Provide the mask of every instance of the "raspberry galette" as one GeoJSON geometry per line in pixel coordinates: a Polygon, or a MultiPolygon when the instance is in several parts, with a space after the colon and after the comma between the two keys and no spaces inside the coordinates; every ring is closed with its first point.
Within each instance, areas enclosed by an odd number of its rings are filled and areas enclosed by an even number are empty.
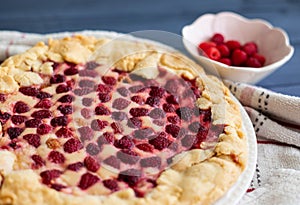
{"type": "Polygon", "coordinates": [[[238,107],[231,98],[228,90],[218,79],[206,75],[200,67],[179,53],[163,49],[151,44],[138,41],[99,39],[93,37],[75,36],[57,40],[50,40],[47,46],[41,42],[24,53],[9,58],[0,66],[0,134],[0,204],[6,205],[51,204],[191,204],[211,204],[221,197],[235,182],[243,170],[247,160],[247,151],[246,138],[241,130],[242,123],[238,107]]]}

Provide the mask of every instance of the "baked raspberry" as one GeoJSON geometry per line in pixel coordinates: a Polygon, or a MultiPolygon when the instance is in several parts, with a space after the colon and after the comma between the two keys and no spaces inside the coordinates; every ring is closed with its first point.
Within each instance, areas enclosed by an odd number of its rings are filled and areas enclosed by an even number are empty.
{"type": "Polygon", "coordinates": [[[262,67],[262,66],[258,59],[253,57],[249,57],[246,62],[246,66],[248,67],[252,67],[257,68],[262,67]]]}
{"type": "Polygon", "coordinates": [[[30,96],[34,96],[32,97],[38,96],[36,95],[40,92],[39,91],[37,88],[31,87],[20,87],[19,89],[19,93],[20,92],[25,95],[30,96]]]}
{"type": "Polygon", "coordinates": [[[160,97],[155,97],[157,96],[153,97],[151,96],[146,99],[146,104],[147,104],[153,107],[161,105],[160,104],[160,97]]]}
{"type": "Polygon", "coordinates": [[[91,128],[96,131],[99,131],[103,129],[110,124],[106,121],[104,121],[97,119],[94,120],[92,120],[91,124],[91,128]]]}
{"type": "Polygon", "coordinates": [[[57,151],[51,151],[48,156],[48,160],[51,162],[58,164],[61,164],[65,162],[65,158],[63,154],[57,151]]]}
{"type": "Polygon", "coordinates": [[[172,123],[173,124],[179,124],[180,122],[180,118],[176,115],[172,116],[168,116],[167,118],[168,122],[172,123]]]}
{"type": "Polygon", "coordinates": [[[136,93],[144,91],[145,87],[142,85],[135,85],[137,86],[133,86],[129,88],[130,92],[132,93],[136,93]]]}
{"type": "Polygon", "coordinates": [[[44,135],[44,134],[48,134],[52,129],[52,127],[50,125],[46,124],[40,124],[37,128],[37,134],[44,135]]]}
{"type": "Polygon", "coordinates": [[[67,69],[64,71],[64,74],[68,76],[77,74],[78,73],[78,69],[75,68],[75,67],[71,67],[67,69]]]}
{"type": "Polygon", "coordinates": [[[167,97],[166,100],[167,102],[174,105],[178,104],[178,98],[173,95],[171,95],[167,97]]]}
{"type": "Polygon", "coordinates": [[[145,143],[140,144],[136,145],[137,148],[143,151],[148,152],[152,152],[154,148],[153,147],[152,145],[145,143]]]}
{"type": "Polygon", "coordinates": [[[211,38],[210,40],[215,43],[218,44],[222,44],[224,41],[224,36],[223,35],[219,33],[215,33],[211,38]]]}
{"type": "Polygon", "coordinates": [[[106,133],[102,133],[104,134],[98,138],[97,142],[99,147],[100,147],[104,144],[109,144],[109,143],[113,144],[115,139],[114,136],[114,134],[110,132],[104,132],[106,133]]]}
{"type": "Polygon", "coordinates": [[[40,142],[40,136],[37,134],[27,134],[23,136],[23,139],[27,141],[28,143],[29,144],[35,147],[35,148],[39,147],[41,143],[40,142]]]}
{"type": "Polygon", "coordinates": [[[100,149],[97,144],[93,143],[89,143],[86,147],[86,152],[91,155],[93,156],[98,154],[100,151],[100,149]]]}
{"type": "Polygon", "coordinates": [[[109,102],[111,99],[111,95],[109,94],[105,94],[99,93],[98,95],[100,102],[105,103],[105,102],[109,102]]]}
{"type": "Polygon", "coordinates": [[[102,104],[98,105],[95,109],[95,114],[98,115],[110,115],[111,114],[110,110],[106,107],[103,105],[102,104]]]}
{"type": "Polygon", "coordinates": [[[71,105],[59,105],[57,109],[64,115],[72,114],[73,113],[73,109],[71,105]]]}
{"type": "Polygon", "coordinates": [[[72,88],[67,85],[63,84],[62,84],[58,85],[58,87],[56,89],[56,93],[58,94],[67,92],[71,90],[72,88]]]}
{"type": "Polygon", "coordinates": [[[120,160],[114,156],[111,156],[107,158],[103,161],[103,163],[117,169],[121,168],[120,167],[120,160]]]}
{"type": "Polygon", "coordinates": [[[160,167],[161,165],[161,161],[160,157],[154,156],[155,157],[144,158],[140,160],[140,163],[141,167],[160,167]]]}
{"type": "Polygon", "coordinates": [[[30,110],[29,106],[25,103],[21,101],[19,101],[15,104],[13,112],[14,111],[16,113],[24,113],[29,111],[30,110]]]}
{"type": "Polygon", "coordinates": [[[171,141],[166,138],[159,135],[156,138],[149,140],[149,143],[154,146],[154,148],[158,150],[162,150],[167,147],[171,144],[171,141]]]}
{"type": "Polygon", "coordinates": [[[221,55],[222,58],[227,57],[231,56],[230,55],[230,51],[228,47],[224,44],[220,44],[222,45],[219,45],[216,47],[219,51],[221,55]]]}
{"type": "Polygon", "coordinates": [[[212,48],[207,48],[209,49],[205,50],[205,52],[210,59],[215,60],[216,60],[216,61],[220,59],[221,55],[220,51],[216,48],[214,47],[210,47],[212,48]]]}
{"type": "Polygon", "coordinates": [[[142,128],[144,129],[135,130],[133,135],[134,135],[135,138],[140,139],[144,139],[148,138],[152,133],[153,135],[153,130],[150,128],[142,128]]]}
{"type": "Polygon", "coordinates": [[[100,167],[100,165],[95,158],[91,157],[92,156],[87,156],[86,158],[85,156],[84,163],[84,164],[87,169],[88,170],[92,172],[96,172],[100,167]]]}
{"type": "Polygon", "coordinates": [[[72,103],[73,100],[74,102],[74,97],[71,95],[65,95],[61,97],[58,99],[58,102],[67,103],[72,103]]]}
{"type": "Polygon", "coordinates": [[[245,63],[247,59],[247,54],[243,51],[239,49],[237,49],[233,51],[231,59],[232,59],[232,64],[236,66],[239,66],[245,63]]]}
{"type": "Polygon", "coordinates": [[[72,171],[78,172],[83,166],[84,168],[84,164],[81,162],[77,162],[72,164],[71,164],[67,166],[67,170],[68,169],[72,171]]]}
{"type": "Polygon", "coordinates": [[[117,121],[122,121],[126,119],[127,119],[127,114],[124,112],[112,112],[112,119],[116,120],[117,121]]]}
{"type": "Polygon", "coordinates": [[[83,190],[85,190],[97,183],[99,180],[99,178],[98,177],[94,175],[89,173],[86,173],[82,175],[79,183],[78,186],[80,188],[83,190]]]}
{"type": "Polygon", "coordinates": [[[68,123],[68,117],[66,116],[59,116],[61,117],[56,117],[51,120],[50,123],[53,127],[62,126],[66,126],[68,123]]]}
{"type": "Polygon", "coordinates": [[[16,125],[22,124],[27,118],[26,116],[18,115],[14,115],[11,117],[11,121],[16,125]]]}
{"type": "Polygon", "coordinates": [[[117,92],[124,97],[127,97],[129,94],[130,93],[129,90],[124,87],[121,87],[117,89],[117,92]]]}
{"type": "Polygon", "coordinates": [[[242,49],[248,56],[252,56],[253,54],[257,53],[257,47],[256,43],[252,42],[247,42],[249,43],[244,44],[242,48],[242,49]]]}
{"type": "Polygon", "coordinates": [[[121,150],[117,152],[117,158],[121,160],[123,163],[128,164],[133,164],[138,163],[136,162],[140,159],[139,158],[136,152],[132,151],[133,150],[123,149],[125,150],[121,150]]]}
{"type": "Polygon", "coordinates": [[[43,161],[43,158],[39,155],[32,155],[31,158],[34,162],[32,165],[33,170],[34,169],[37,169],[45,165],[46,163],[44,159],[43,161]]]}
{"type": "Polygon", "coordinates": [[[239,42],[235,40],[230,40],[225,43],[226,45],[229,49],[231,51],[238,49],[240,49],[241,46],[239,42]]]}
{"type": "Polygon", "coordinates": [[[39,119],[31,119],[29,120],[28,120],[25,122],[25,126],[28,128],[36,128],[43,122],[39,119]]]}
{"type": "Polygon", "coordinates": [[[113,122],[112,124],[111,122],[111,126],[115,134],[119,134],[123,132],[124,130],[121,123],[117,122],[113,122]]]}
{"type": "Polygon", "coordinates": [[[62,173],[61,171],[56,169],[51,169],[53,170],[47,170],[40,173],[40,175],[42,179],[42,181],[43,183],[48,185],[49,184],[53,181],[51,180],[58,178],[62,173]]]}
{"type": "Polygon", "coordinates": [[[6,95],[2,94],[0,94],[0,102],[5,102],[6,100],[6,95]]]}
{"type": "Polygon", "coordinates": [[[147,116],[149,112],[149,110],[145,108],[131,108],[130,111],[129,111],[132,116],[135,117],[147,116]]]}
{"type": "Polygon", "coordinates": [[[163,110],[168,113],[176,112],[175,111],[175,107],[173,105],[165,103],[164,105],[163,103],[163,110]]]}
{"type": "Polygon", "coordinates": [[[24,130],[23,128],[15,127],[11,127],[7,129],[7,134],[9,135],[10,139],[14,139],[18,137],[24,130]]]}
{"type": "Polygon", "coordinates": [[[120,139],[115,141],[114,144],[115,147],[123,149],[129,149],[133,147],[134,145],[133,141],[132,140],[129,136],[124,136],[120,139]]]}
{"type": "Polygon", "coordinates": [[[152,86],[150,91],[149,94],[150,96],[162,98],[163,97],[165,93],[165,89],[161,87],[153,86],[152,86]]]}
{"type": "Polygon", "coordinates": [[[112,105],[112,107],[118,110],[122,110],[126,108],[127,108],[130,103],[131,102],[123,98],[118,98],[116,99],[115,99],[112,105]]]}
{"type": "Polygon", "coordinates": [[[119,189],[117,180],[111,179],[105,179],[107,180],[103,180],[103,185],[107,188],[114,192],[115,191],[117,191],[119,189]]]}
{"type": "Polygon", "coordinates": [[[144,104],[144,99],[141,97],[137,95],[136,96],[132,96],[131,99],[132,101],[140,105],[144,104]]]}
{"type": "Polygon", "coordinates": [[[108,85],[115,85],[117,81],[114,77],[110,76],[102,76],[102,78],[101,78],[104,83],[108,85]]]}
{"type": "Polygon", "coordinates": [[[162,109],[158,108],[153,108],[155,109],[151,110],[150,114],[149,112],[149,117],[153,118],[154,119],[158,119],[163,118],[165,117],[165,113],[162,109]]]}
{"type": "Polygon", "coordinates": [[[50,78],[50,83],[52,84],[56,84],[64,82],[66,79],[67,78],[63,75],[57,74],[53,76],[50,78]]]}
{"type": "Polygon", "coordinates": [[[119,173],[118,178],[119,181],[122,181],[126,183],[130,186],[134,186],[140,179],[141,175],[142,174],[140,170],[134,169],[130,169],[123,171],[119,173]]]}
{"type": "Polygon", "coordinates": [[[61,191],[62,189],[66,188],[66,186],[61,184],[51,184],[50,187],[51,188],[57,191],[61,191]]]}
{"type": "Polygon", "coordinates": [[[50,108],[52,104],[50,100],[48,99],[43,99],[35,105],[34,108],[38,108],[49,109],[50,108]]]}
{"type": "Polygon", "coordinates": [[[57,137],[62,138],[68,138],[73,137],[72,131],[67,128],[63,127],[61,128],[55,133],[57,137]]]}
{"type": "Polygon", "coordinates": [[[134,117],[130,118],[127,122],[127,126],[131,128],[140,128],[142,125],[142,120],[136,117],[134,117]]]}
{"type": "Polygon", "coordinates": [[[112,89],[111,86],[103,84],[98,84],[97,88],[97,92],[104,94],[106,94],[110,93],[112,89]]]}
{"type": "Polygon", "coordinates": [[[9,120],[11,116],[9,113],[5,112],[3,114],[0,110],[0,121],[3,125],[4,124],[8,121],[6,120],[9,120]]]}
{"type": "Polygon", "coordinates": [[[48,110],[39,110],[34,112],[31,114],[31,118],[32,117],[39,119],[44,119],[52,117],[52,115],[50,111],[48,110]]]}
{"type": "Polygon", "coordinates": [[[219,62],[223,63],[229,66],[231,66],[231,64],[232,64],[230,59],[228,58],[223,58],[219,59],[219,62]]]}
{"type": "Polygon", "coordinates": [[[83,146],[81,142],[77,139],[76,138],[72,138],[68,140],[67,140],[63,146],[65,152],[70,153],[76,152],[77,151],[83,148],[83,146]]]}
{"type": "Polygon", "coordinates": [[[40,99],[51,98],[52,96],[52,95],[46,92],[41,91],[35,96],[40,99]]]}
{"type": "Polygon", "coordinates": [[[170,125],[166,125],[165,131],[167,132],[165,133],[168,133],[172,135],[172,137],[177,138],[180,130],[180,127],[176,125],[172,124],[168,124],[170,125]]]}

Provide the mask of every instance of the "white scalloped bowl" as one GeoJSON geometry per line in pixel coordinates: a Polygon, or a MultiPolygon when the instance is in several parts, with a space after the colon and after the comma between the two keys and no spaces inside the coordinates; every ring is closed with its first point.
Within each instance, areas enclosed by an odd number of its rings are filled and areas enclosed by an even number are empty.
{"type": "Polygon", "coordinates": [[[289,60],[292,56],[294,52],[294,48],[290,45],[288,36],[286,32],[279,28],[275,28],[269,23],[260,19],[248,19],[232,12],[223,12],[216,14],[206,14],[201,16],[190,25],[184,26],[182,30],[183,40],[184,46],[193,57],[204,67],[206,71],[222,78],[231,80],[237,82],[241,82],[255,84],[273,72],[289,60]],[[265,56],[266,60],[265,66],[260,68],[244,67],[231,66],[215,61],[203,56],[199,55],[197,48],[197,45],[202,42],[206,41],[215,33],[219,33],[223,34],[226,40],[237,40],[242,44],[251,41],[255,42],[258,45],[259,53],[265,56]]]}

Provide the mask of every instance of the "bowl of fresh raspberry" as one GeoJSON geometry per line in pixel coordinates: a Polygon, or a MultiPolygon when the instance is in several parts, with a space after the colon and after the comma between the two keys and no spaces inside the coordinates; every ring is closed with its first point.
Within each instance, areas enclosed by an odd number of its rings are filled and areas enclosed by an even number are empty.
{"type": "Polygon", "coordinates": [[[238,14],[231,12],[223,12],[216,14],[204,14],[197,19],[191,24],[183,27],[182,32],[184,45],[187,50],[204,68],[208,72],[218,76],[223,79],[228,79],[233,81],[254,84],[266,77],[286,63],[292,56],[294,52],[294,48],[290,45],[289,38],[286,32],[280,28],[274,27],[266,21],[261,19],[248,19],[238,14]]]}

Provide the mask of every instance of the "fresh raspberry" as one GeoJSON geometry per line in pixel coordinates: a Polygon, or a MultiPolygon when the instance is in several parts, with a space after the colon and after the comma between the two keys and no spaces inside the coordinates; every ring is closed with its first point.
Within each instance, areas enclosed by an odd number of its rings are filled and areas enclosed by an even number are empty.
{"type": "Polygon", "coordinates": [[[22,124],[27,118],[26,116],[17,115],[13,115],[11,118],[11,121],[16,125],[22,124]]]}
{"type": "Polygon", "coordinates": [[[50,100],[48,99],[43,99],[35,105],[34,108],[38,108],[49,109],[50,108],[52,104],[50,100]]]}
{"type": "Polygon", "coordinates": [[[203,122],[211,122],[211,110],[201,110],[201,114],[203,115],[203,119],[202,117],[203,122]]]}
{"type": "Polygon", "coordinates": [[[27,134],[23,136],[23,139],[27,141],[28,143],[29,144],[35,147],[35,148],[39,147],[41,143],[40,142],[40,136],[37,134],[27,134]]]}
{"type": "Polygon", "coordinates": [[[127,119],[127,114],[124,112],[112,112],[112,119],[116,120],[117,121],[122,121],[126,119],[127,119]]]}
{"type": "Polygon", "coordinates": [[[227,47],[228,47],[230,51],[233,51],[237,49],[240,49],[241,46],[239,42],[235,40],[230,40],[226,42],[225,43],[227,47]]]}
{"type": "Polygon", "coordinates": [[[104,121],[97,119],[93,119],[95,120],[92,120],[91,124],[91,128],[96,131],[100,131],[105,128],[105,127],[109,125],[109,123],[107,121],[103,120],[104,121]]]}
{"type": "Polygon", "coordinates": [[[138,139],[145,139],[149,137],[153,132],[154,131],[150,128],[142,128],[144,129],[135,130],[134,133],[134,137],[138,139]]]}
{"type": "Polygon", "coordinates": [[[73,113],[73,109],[71,105],[59,105],[57,109],[64,115],[72,114],[73,113]]]}
{"type": "Polygon", "coordinates": [[[114,77],[110,76],[102,76],[102,80],[105,84],[110,85],[115,85],[117,81],[114,77]]]}
{"type": "Polygon", "coordinates": [[[136,93],[144,91],[145,87],[142,85],[135,85],[137,86],[133,86],[129,88],[130,92],[132,93],[136,93]]]}
{"type": "Polygon", "coordinates": [[[224,41],[224,36],[223,35],[219,33],[215,33],[211,38],[210,40],[215,43],[218,44],[222,44],[224,41]]]}
{"type": "Polygon", "coordinates": [[[139,181],[141,176],[141,171],[139,170],[133,169],[130,169],[123,171],[119,173],[118,178],[118,180],[122,181],[126,183],[130,186],[134,186],[139,181]]]}
{"type": "Polygon", "coordinates": [[[39,110],[34,112],[30,115],[33,117],[39,119],[44,119],[52,117],[52,115],[50,111],[51,110],[39,110]]]}
{"type": "Polygon", "coordinates": [[[13,111],[16,113],[24,113],[29,111],[30,110],[29,106],[25,103],[21,101],[18,101],[15,105],[13,111]]]}
{"type": "Polygon", "coordinates": [[[172,104],[168,104],[166,103],[164,104],[163,105],[163,110],[168,113],[170,113],[175,112],[175,108],[172,104]]]}
{"type": "Polygon", "coordinates": [[[83,167],[84,167],[84,164],[81,162],[75,162],[77,163],[69,164],[67,167],[67,169],[70,170],[77,172],[83,167]]]}
{"type": "Polygon", "coordinates": [[[131,102],[123,98],[118,98],[116,99],[115,99],[112,105],[112,107],[118,110],[122,110],[126,108],[127,108],[130,103],[131,102]]]}
{"type": "Polygon", "coordinates": [[[87,169],[88,170],[92,172],[96,172],[100,167],[100,165],[95,158],[91,157],[92,156],[87,156],[86,158],[85,156],[84,163],[84,164],[87,169]]]}
{"type": "Polygon", "coordinates": [[[121,160],[123,163],[128,164],[133,164],[137,163],[137,162],[139,159],[138,154],[133,151],[126,149],[124,149],[117,152],[117,158],[121,160]]]}
{"type": "Polygon", "coordinates": [[[177,115],[183,120],[186,121],[190,121],[190,120],[192,117],[193,113],[193,109],[192,109],[189,107],[180,107],[182,108],[178,108],[176,111],[177,115]]]}
{"type": "Polygon", "coordinates": [[[83,146],[81,142],[77,139],[76,138],[72,138],[68,140],[68,142],[67,140],[63,146],[65,152],[70,153],[76,152],[77,151],[83,148],[83,146]]]}
{"type": "Polygon", "coordinates": [[[61,128],[55,133],[57,137],[62,138],[68,138],[73,137],[72,131],[70,129],[63,127],[61,128]]]}
{"type": "Polygon", "coordinates": [[[117,92],[124,97],[127,97],[129,94],[129,90],[124,87],[121,87],[117,89],[117,92]]]}
{"type": "Polygon", "coordinates": [[[249,57],[246,62],[246,66],[248,67],[252,67],[257,68],[262,67],[262,66],[258,59],[253,57],[249,57]]]}
{"type": "Polygon", "coordinates": [[[59,87],[56,88],[56,93],[58,94],[67,92],[71,90],[72,88],[67,85],[61,84],[57,86],[59,87]]]}
{"type": "Polygon", "coordinates": [[[173,124],[179,124],[180,122],[180,118],[176,115],[172,116],[168,116],[167,118],[168,122],[172,123],[173,124]]]}
{"type": "Polygon", "coordinates": [[[80,135],[80,138],[83,143],[84,141],[92,139],[94,135],[94,132],[91,128],[87,126],[82,126],[84,127],[81,127],[77,129],[80,135]]]}
{"type": "Polygon", "coordinates": [[[34,162],[34,164],[32,166],[33,169],[37,169],[45,165],[46,163],[44,159],[43,161],[43,158],[39,155],[32,155],[31,158],[34,162]]]}
{"type": "Polygon", "coordinates": [[[41,91],[35,96],[40,99],[51,98],[52,96],[52,95],[46,92],[41,91]]]}
{"type": "Polygon", "coordinates": [[[149,112],[149,110],[145,108],[131,108],[130,111],[129,111],[132,116],[135,117],[147,116],[149,112]]]}
{"type": "Polygon", "coordinates": [[[131,99],[132,101],[140,105],[144,104],[144,102],[143,98],[137,95],[136,96],[132,96],[131,99]]]}
{"type": "Polygon", "coordinates": [[[38,134],[42,135],[47,134],[52,130],[52,127],[50,125],[46,124],[40,124],[37,129],[37,134],[38,134]]]}
{"type": "Polygon", "coordinates": [[[80,113],[81,111],[81,116],[85,118],[86,119],[87,119],[91,118],[92,114],[91,110],[87,108],[85,108],[81,109],[80,113]]]}
{"type": "Polygon", "coordinates": [[[58,99],[58,102],[67,103],[73,103],[71,102],[75,100],[75,98],[71,95],[65,95],[58,99]]]}
{"type": "Polygon", "coordinates": [[[95,84],[95,82],[94,81],[85,79],[86,80],[80,80],[79,85],[80,87],[84,88],[85,87],[90,88],[94,88],[95,84]]]}
{"type": "Polygon", "coordinates": [[[232,64],[230,59],[228,58],[223,58],[219,59],[219,62],[223,63],[229,66],[231,66],[231,64],[232,64]]]}
{"type": "Polygon", "coordinates": [[[221,55],[220,51],[216,48],[214,47],[210,47],[212,48],[207,48],[209,49],[205,50],[205,52],[210,59],[215,60],[219,60],[221,56],[221,55]]]}
{"type": "Polygon", "coordinates": [[[160,97],[155,97],[149,96],[146,100],[146,104],[147,104],[153,107],[158,106],[159,106],[160,102],[160,97]]]}
{"type": "Polygon", "coordinates": [[[100,151],[100,149],[97,144],[93,143],[89,143],[86,147],[86,152],[91,155],[93,156],[98,154],[100,151]]]}
{"type": "Polygon", "coordinates": [[[146,152],[152,152],[154,148],[153,147],[152,145],[145,143],[140,144],[136,145],[137,148],[146,152]]]}
{"type": "Polygon", "coordinates": [[[117,180],[111,179],[107,179],[102,181],[104,186],[114,192],[115,191],[117,191],[119,189],[117,180]]]}
{"type": "Polygon", "coordinates": [[[27,120],[25,123],[25,127],[30,128],[36,128],[42,123],[41,119],[29,119],[31,120],[27,120]]]}
{"type": "Polygon", "coordinates": [[[0,102],[5,102],[7,97],[5,94],[0,94],[0,102]]]}
{"type": "Polygon", "coordinates": [[[87,107],[88,107],[92,105],[93,99],[91,98],[83,98],[82,100],[82,104],[87,107]]]}
{"type": "Polygon", "coordinates": [[[112,87],[104,84],[99,84],[97,87],[97,92],[104,94],[106,94],[110,93],[112,88],[110,88],[112,87]]]}
{"type": "Polygon", "coordinates": [[[50,123],[53,127],[62,126],[67,126],[68,122],[68,117],[66,116],[59,116],[61,117],[56,117],[51,120],[50,123]]]}
{"type": "Polygon", "coordinates": [[[61,184],[51,184],[50,187],[51,188],[57,191],[61,191],[62,189],[66,188],[66,186],[61,184]]]}
{"type": "Polygon", "coordinates": [[[149,117],[153,118],[154,119],[158,119],[163,118],[165,117],[165,113],[162,109],[158,108],[153,108],[155,109],[151,110],[150,114],[149,112],[149,117]]]}
{"type": "Polygon", "coordinates": [[[247,54],[243,51],[239,49],[235,49],[237,50],[234,50],[231,57],[232,63],[235,66],[240,66],[246,62],[247,60],[247,54]]]}
{"type": "Polygon", "coordinates": [[[66,79],[67,78],[63,75],[57,74],[53,76],[50,78],[50,83],[52,84],[56,84],[64,82],[66,79]]]}
{"type": "Polygon", "coordinates": [[[252,56],[253,54],[257,53],[257,47],[256,43],[252,42],[247,42],[249,43],[244,44],[242,48],[242,49],[248,56],[252,56]]]}
{"type": "Polygon", "coordinates": [[[123,132],[124,130],[122,124],[118,122],[114,122],[110,124],[112,125],[111,126],[115,134],[119,134],[123,132]]]}
{"type": "Polygon", "coordinates": [[[227,57],[230,55],[230,51],[228,47],[224,44],[220,44],[222,45],[219,45],[216,47],[219,51],[221,55],[222,58],[227,57]]]}
{"type": "Polygon", "coordinates": [[[10,139],[14,139],[18,137],[24,130],[23,128],[15,127],[11,127],[7,129],[7,134],[9,135],[10,139]]]}
{"type": "Polygon", "coordinates": [[[216,47],[216,43],[212,42],[208,41],[210,42],[203,42],[198,45],[198,49],[202,49],[200,50],[205,51],[208,49],[212,47],[216,47]]]}
{"type": "Polygon", "coordinates": [[[165,131],[170,134],[175,138],[178,137],[179,131],[180,131],[180,127],[176,125],[172,124],[170,124],[166,126],[165,131]]]}
{"type": "Polygon", "coordinates": [[[113,144],[115,139],[114,136],[114,134],[110,132],[104,132],[106,133],[102,133],[104,134],[98,138],[97,142],[99,147],[100,147],[104,144],[109,144],[109,143],[113,144]]]}
{"type": "Polygon", "coordinates": [[[266,60],[264,56],[260,54],[257,53],[252,56],[257,59],[263,67],[264,65],[266,60]]]}
{"type": "Polygon", "coordinates": [[[79,183],[78,186],[80,188],[83,190],[85,190],[97,183],[99,180],[99,178],[98,177],[94,175],[89,173],[86,173],[82,175],[79,183]]]}
{"type": "Polygon", "coordinates": [[[7,122],[7,119],[8,121],[11,116],[9,113],[5,112],[3,114],[0,110],[0,121],[3,125],[4,124],[7,122]]]}
{"type": "Polygon", "coordinates": [[[152,85],[149,95],[154,97],[158,97],[162,98],[165,93],[165,89],[161,87],[153,86],[152,85]]]}
{"type": "Polygon", "coordinates": [[[19,92],[20,92],[25,95],[29,96],[33,96],[33,97],[37,96],[37,95],[39,92],[37,88],[31,87],[21,87],[19,88],[19,92]]]}
{"type": "Polygon", "coordinates": [[[159,135],[157,137],[150,140],[149,141],[150,144],[154,146],[154,148],[158,150],[162,150],[167,147],[171,144],[171,141],[166,138],[159,135]]]}
{"type": "Polygon", "coordinates": [[[71,67],[67,69],[64,71],[64,74],[68,76],[77,74],[78,73],[78,69],[74,68],[75,67],[71,67]]]}
{"type": "Polygon", "coordinates": [[[191,148],[194,144],[196,141],[196,136],[194,135],[186,135],[182,138],[181,142],[182,146],[187,148],[191,148]]]}
{"type": "Polygon", "coordinates": [[[48,156],[48,160],[51,162],[58,164],[61,164],[65,162],[65,158],[63,154],[57,151],[51,151],[48,156]]]}
{"type": "Polygon", "coordinates": [[[102,104],[98,105],[95,109],[95,114],[98,115],[110,115],[111,114],[110,110],[106,107],[103,105],[102,104]]]}
{"type": "Polygon", "coordinates": [[[171,95],[167,97],[166,100],[169,104],[174,104],[174,105],[178,104],[178,98],[173,95],[171,95]]]}
{"type": "Polygon", "coordinates": [[[134,117],[130,118],[127,122],[127,126],[131,128],[140,128],[142,125],[142,120],[138,118],[134,117]]]}
{"type": "Polygon", "coordinates": [[[111,156],[107,158],[102,162],[105,164],[115,168],[118,169],[120,168],[120,160],[114,156],[111,156]]]}
{"type": "Polygon", "coordinates": [[[109,102],[111,99],[111,95],[109,94],[105,94],[99,93],[98,95],[100,102],[105,103],[105,102],[109,102]]]}
{"type": "Polygon", "coordinates": [[[161,161],[160,157],[154,156],[155,157],[144,158],[140,160],[140,163],[141,167],[160,167],[161,165],[161,161]]]}
{"type": "Polygon", "coordinates": [[[42,182],[45,184],[49,184],[53,181],[52,180],[57,178],[63,173],[59,170],[53,169],[51,170],[47,170],[40,173],[41,179],[42,177],[42,182]]]}
{"type": "Polygon", "coordinates": [[[129,149],[133,147],[134,145],[133,141],[132,140],[129,136],[124,136],[120,139],[115,141],[114,144],[115,147],[123,149],[129,149]]]}

